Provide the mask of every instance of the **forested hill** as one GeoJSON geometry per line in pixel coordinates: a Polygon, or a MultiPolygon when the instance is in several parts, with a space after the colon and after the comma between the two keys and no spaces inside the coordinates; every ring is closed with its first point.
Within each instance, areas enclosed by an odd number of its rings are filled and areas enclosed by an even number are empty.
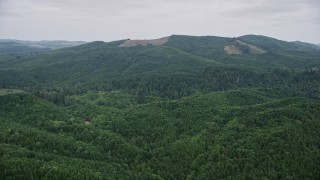
{"type": "Polygon", "coordinates": [[[320,179],[320,87],[320,52],[318,48],[304,42],[288,42],[264,36],[248,35],[235,38],[208,36],[202,37],[179,35],[150,40],[133,40],[127,39],[111,42],[98,41],[70,47],[33,53],[22,53],[13,51],[15,44],[0,46],[12,52],[0,54],[0,179],[320,179]]]}
{"type": "Polygon", "coordinates": [[[179,98],[192,94],[197,91],[205,92],[226,90],[238,87],[270,87],[291,95],[298,95],[319,98],[319,91],[318,87],[320,50],[293,43],[282,41],[267,37],[250,35],[237,38],[228,38],[208,36],[202,37],[174,35],[160,40],[144,41],[131,41],[137,46],[121,47],[125,43],[131,40],[124,40],[107,43],[103,42],[94,42],[70,48],[59,49],[39,55],[14,56],[0,56],[0,87],[21,88],[30,91],[37,91],[45,89],[49,91],[76,93],[85,92],[89,90],[124,90],[134,94],[155,94],[162,97],[179,98]]]}

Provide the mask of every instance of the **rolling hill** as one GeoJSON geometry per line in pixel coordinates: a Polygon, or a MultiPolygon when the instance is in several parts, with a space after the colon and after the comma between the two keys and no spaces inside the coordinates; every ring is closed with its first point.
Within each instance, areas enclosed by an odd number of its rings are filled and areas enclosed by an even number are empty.
{"type": "Polygon", "coordinates": [[[303,88],[307,86],[313,89],[311,97],[319,97],[319,89],[317,91],[319,72],[315,69],[319,68],[320,52],[311,48],[262,36],[247,35],[238,38],[208,37],[201,37],[174,35],[167,38],[164,44],[158,45],[119,47],[128,40],[122,40],[108,43],[102,42],[93,42],[74,47],[60,49],[37,55],[27,55],[22,57],[10,56],[0,56],[0,87],[33,87],[38,86],[42,88],[57,87],[55,88],[70,87],[72,91],[103,90],[128,90],[136,94],[141,91],[148,94],[154,92],[162,97],[182,97],[193,93],[198,90],[209,92],[213,90],[225,90],[237,87],[270,87],[286,91],[290,91],[289,94],[306,94],[303,88]],[[225,47],[233,47],[240,53],[233,55],[225,51],[225,47]],[[309,80],[301,80],[306,78],[309,80]]]}

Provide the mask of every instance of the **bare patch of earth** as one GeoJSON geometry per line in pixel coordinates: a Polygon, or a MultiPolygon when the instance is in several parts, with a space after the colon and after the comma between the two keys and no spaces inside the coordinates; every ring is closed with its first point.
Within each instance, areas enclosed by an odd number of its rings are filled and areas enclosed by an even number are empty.
{"type": "Polygon", "coordinates": [[[169,38],[170,37],[163,37],[163,38],[148,40],[127,40],[123,43],[118,46],[119,47],[132,47],[140,45],[144,46],[151,45],[162,45],[168,42],[169,38]]]}

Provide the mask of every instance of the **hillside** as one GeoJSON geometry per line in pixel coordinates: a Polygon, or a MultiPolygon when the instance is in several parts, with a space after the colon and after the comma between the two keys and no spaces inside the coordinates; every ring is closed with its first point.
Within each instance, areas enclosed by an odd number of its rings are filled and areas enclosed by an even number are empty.
{"type": "Polygon", "coordinates": [[[231,45],[228,45],[224,47],[224,51],[225,50],[227,54],[233,54],[237,55],[246,54],[262,54],[267,52],[256,46],[246,43],[243,42],[239,40],[235,40],[231,45]]]}
{"type": "MultiPolygon", "coordinates": [[[[208,36],[201,37],[180,35],[173,35],[165,38],[150,40],[122,40],[111,42],[96,41],[76,46],[34,53],[20,53],[17,48],[13,53],[0,55],[0,179],[213,179],[320,179],[320,132],[320,51],[304,43],[288,42],[264,36],[248,35],[235,38],[208,36]]],[[[12,47],[7,44],[5,48],[12,47]]]]}
{"type": "Polygon", "coordinates": [[[164,37],[162,38],[150,40],[127,40],[123,42],[123,43],[118,46],[120,47],[132,47],[142,45],[142,46],[153,45],[163,45],[168,42],[169,37],[164,37]]]}
{"type": "Polygon", "coordinates": [[[288,42],[260,35],[259,36],[255,35],[245,35],[238,38],[243,41],[251,44],[256,45],[266,50],[275,51],[311,51],[317,49],[312,46],[306,44],[308,43],[298,42],[288,42]]]}
{"type": "Polygon", "coordinates": [[[124,47],[118,47],[128,41],[124,40],[106,43],[102,42],[94,42],[70,48],[59,49],[40,55],[29,55],[21,57],[11,56],[0,56],[0,87],[32,87],[39,86],[43,88],[54,87],[60,89],[69,88],[69,91],[106,90],[129,90],[136,95],[140,92],[146,94],[155,93],[161,97],[178,98],[194,93],[198,90],[206,92],[231,89],[237,87],[269,87],[289,93],[310,96],[319,98],[318,82],[319,72],[311,70],[320,66],[320,51],[296,49],[299,45],[268,38],[267,46],[274,45],[274,50],[267,50],[258,42],[265,37],[255,36],[245,36],[237,38],[180,36],[174,35],[168,38],[166,43],[159,45],[124,47]],[[224,48],[229,46],[234,46],[241,54],[229,55],[224,48]],[[292,47],[291,51],[280,51],[282,47],[286,50],[292,47]],[[304,92],[307,85],[312,91],[304,92]]]}
{"type": "Polygon", "coordinates": [[[320,47],[315,44],[308,43],[299,41],[293,41],[295,42],[291,42],[298,45],[305,46],[307,48],[320,49],[318,48],[320,47]]]}

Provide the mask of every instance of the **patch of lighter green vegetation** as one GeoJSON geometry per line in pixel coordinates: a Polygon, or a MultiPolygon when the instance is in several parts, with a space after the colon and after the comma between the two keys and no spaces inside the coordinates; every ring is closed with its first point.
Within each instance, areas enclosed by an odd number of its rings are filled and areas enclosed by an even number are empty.
{"type": "Polygon", "coordinates": [[[8,95],[10,94],[14,94],[27,93],[25,91],[17,89],[0,89],[0,96],[8,95]]]}

